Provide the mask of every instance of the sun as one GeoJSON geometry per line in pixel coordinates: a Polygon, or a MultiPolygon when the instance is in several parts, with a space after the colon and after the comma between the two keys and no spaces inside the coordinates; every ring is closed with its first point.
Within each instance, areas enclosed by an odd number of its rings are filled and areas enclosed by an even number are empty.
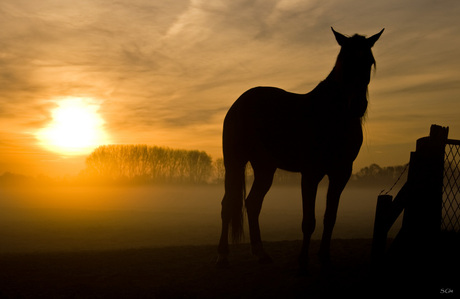
{"type": "Polygon", "coordinates": [[[100,145],[109,143],[109,139],[104,129],[104,121],[98,112],[100,107],[99,105],[94,103],[94,100],[86,98],[77,98],[72,97],[59,100],[55,109],[51,111],[52,120],[46,127],[38,131],[36,135],[42,146],[51,151],[65,155],[82,155],[90,153],[95,148],[100,145]]]}

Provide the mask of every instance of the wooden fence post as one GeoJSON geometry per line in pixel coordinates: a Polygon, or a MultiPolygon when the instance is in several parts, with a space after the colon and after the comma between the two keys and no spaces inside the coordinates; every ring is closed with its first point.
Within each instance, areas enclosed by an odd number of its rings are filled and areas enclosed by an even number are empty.
{"type": "Polygon", "coordinates": [[[411,195],[406,207],[403,222],[403,228],[409,233],[414,236],[429,238],[438,235],[440,229],[442,206],[442,192],[444,161],[444,151],[448,132],[448,128],[432,125],[429,137],[421,138],[417,140],[416,152],[411,157],[411,167],[408,179],[411,188],[411,195]]]}
{"type": "Polygon", "coordinates": [[[383,260],[385,252],[387,240],[387,236],[389,227],[388,218],[391,213],[392,199],[392,195],[379,195],[377,202],[375,218],[374,223],[373,240],[372,244],[371,261],[373,267],[379,267],[383,260]]]}

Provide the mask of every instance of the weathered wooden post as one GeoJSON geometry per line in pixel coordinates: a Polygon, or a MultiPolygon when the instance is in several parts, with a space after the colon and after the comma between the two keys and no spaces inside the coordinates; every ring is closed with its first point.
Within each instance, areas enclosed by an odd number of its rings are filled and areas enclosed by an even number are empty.
{"type": "Polygon", "coordinates": [[[410,185],[411,195],[405,209],[403,224],[403,229],[412,236],[417,237],[422,237],[426,239],[431,239],[439,234],[442,214],[442,190],[444,163],[444,157],[445,145],[447,140],[448,128],[444,128],[436,125],[431,125],[430,136],[418,139],[416,147],[416,152],[411,154],[411,166],[408,177],[408,181],[410,185]]]}
{"type": "Polygon", "coordinates": [[[375,217],[374,226],[372,247],[371,258],[373,267],[379,267],[383,261],[383,259],[385,252],[389,227],[388,218],[391,213],[392,201],[392,195],[379,195],[378,197],[375,217]]]}

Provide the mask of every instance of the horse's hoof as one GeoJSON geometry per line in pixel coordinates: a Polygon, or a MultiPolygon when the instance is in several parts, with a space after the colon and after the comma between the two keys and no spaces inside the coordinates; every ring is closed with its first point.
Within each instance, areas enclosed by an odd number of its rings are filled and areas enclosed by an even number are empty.
{"type": "Polygon", "coordinates": [[[227,257],[219,255],[215,264],[216,268],[222,269],[229,268],[229,262],[227,257]]]}

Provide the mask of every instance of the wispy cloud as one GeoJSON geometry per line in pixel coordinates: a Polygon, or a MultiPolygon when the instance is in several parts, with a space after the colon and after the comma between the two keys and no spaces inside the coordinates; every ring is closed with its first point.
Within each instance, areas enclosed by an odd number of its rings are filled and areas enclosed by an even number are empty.
{"type": "MultiPolygon", "coordinates": [[[[14,128],[16,136],[24,136],[48,122],[53,99],[68,96],[92,97],[98,100],[109,131],[119,143],[167,143],[171,146],[195,146],[219,155],[221,123],[227,109],[242,92],[255,85],[273,85],[297,92],[307,92],[328,75],[339,49],[330,31],[330,25],[346,34],[374,34],[385,26],[385,32],[374,51],[379,66],[370,87],[371,107],[368,123],[369,139],[374,143],[383,144],[386,140],[376,135],[384,131],[386,137],[400,140],[397,119],[412,120],[410,134],[425,132],[430,124],[410,115],[450,115],[460,107],[453,99],[459,95],[460,59],[458,52],[460,41],[456,31],[460,24],[458,1],[443,1],[442,5],[433,1],[340,1],[260,0],[212,1],[192,0],[170,1],[114,1],[102,0],[73,3],[54,0],[35,1],[9,0],[0,2],[0,16],[3,25],[0,34],[0,124],[14,128]],[[437,110],[429,109],[432,97],[437,99],[437,110]]],[[[460,120],[451,119],[451,132],[460,131],[460,120]]],[[[421,137],[408,135],[405,140],[421,137]]],[[[1,136],[10,134],[3,129],[1,136]]]]}

